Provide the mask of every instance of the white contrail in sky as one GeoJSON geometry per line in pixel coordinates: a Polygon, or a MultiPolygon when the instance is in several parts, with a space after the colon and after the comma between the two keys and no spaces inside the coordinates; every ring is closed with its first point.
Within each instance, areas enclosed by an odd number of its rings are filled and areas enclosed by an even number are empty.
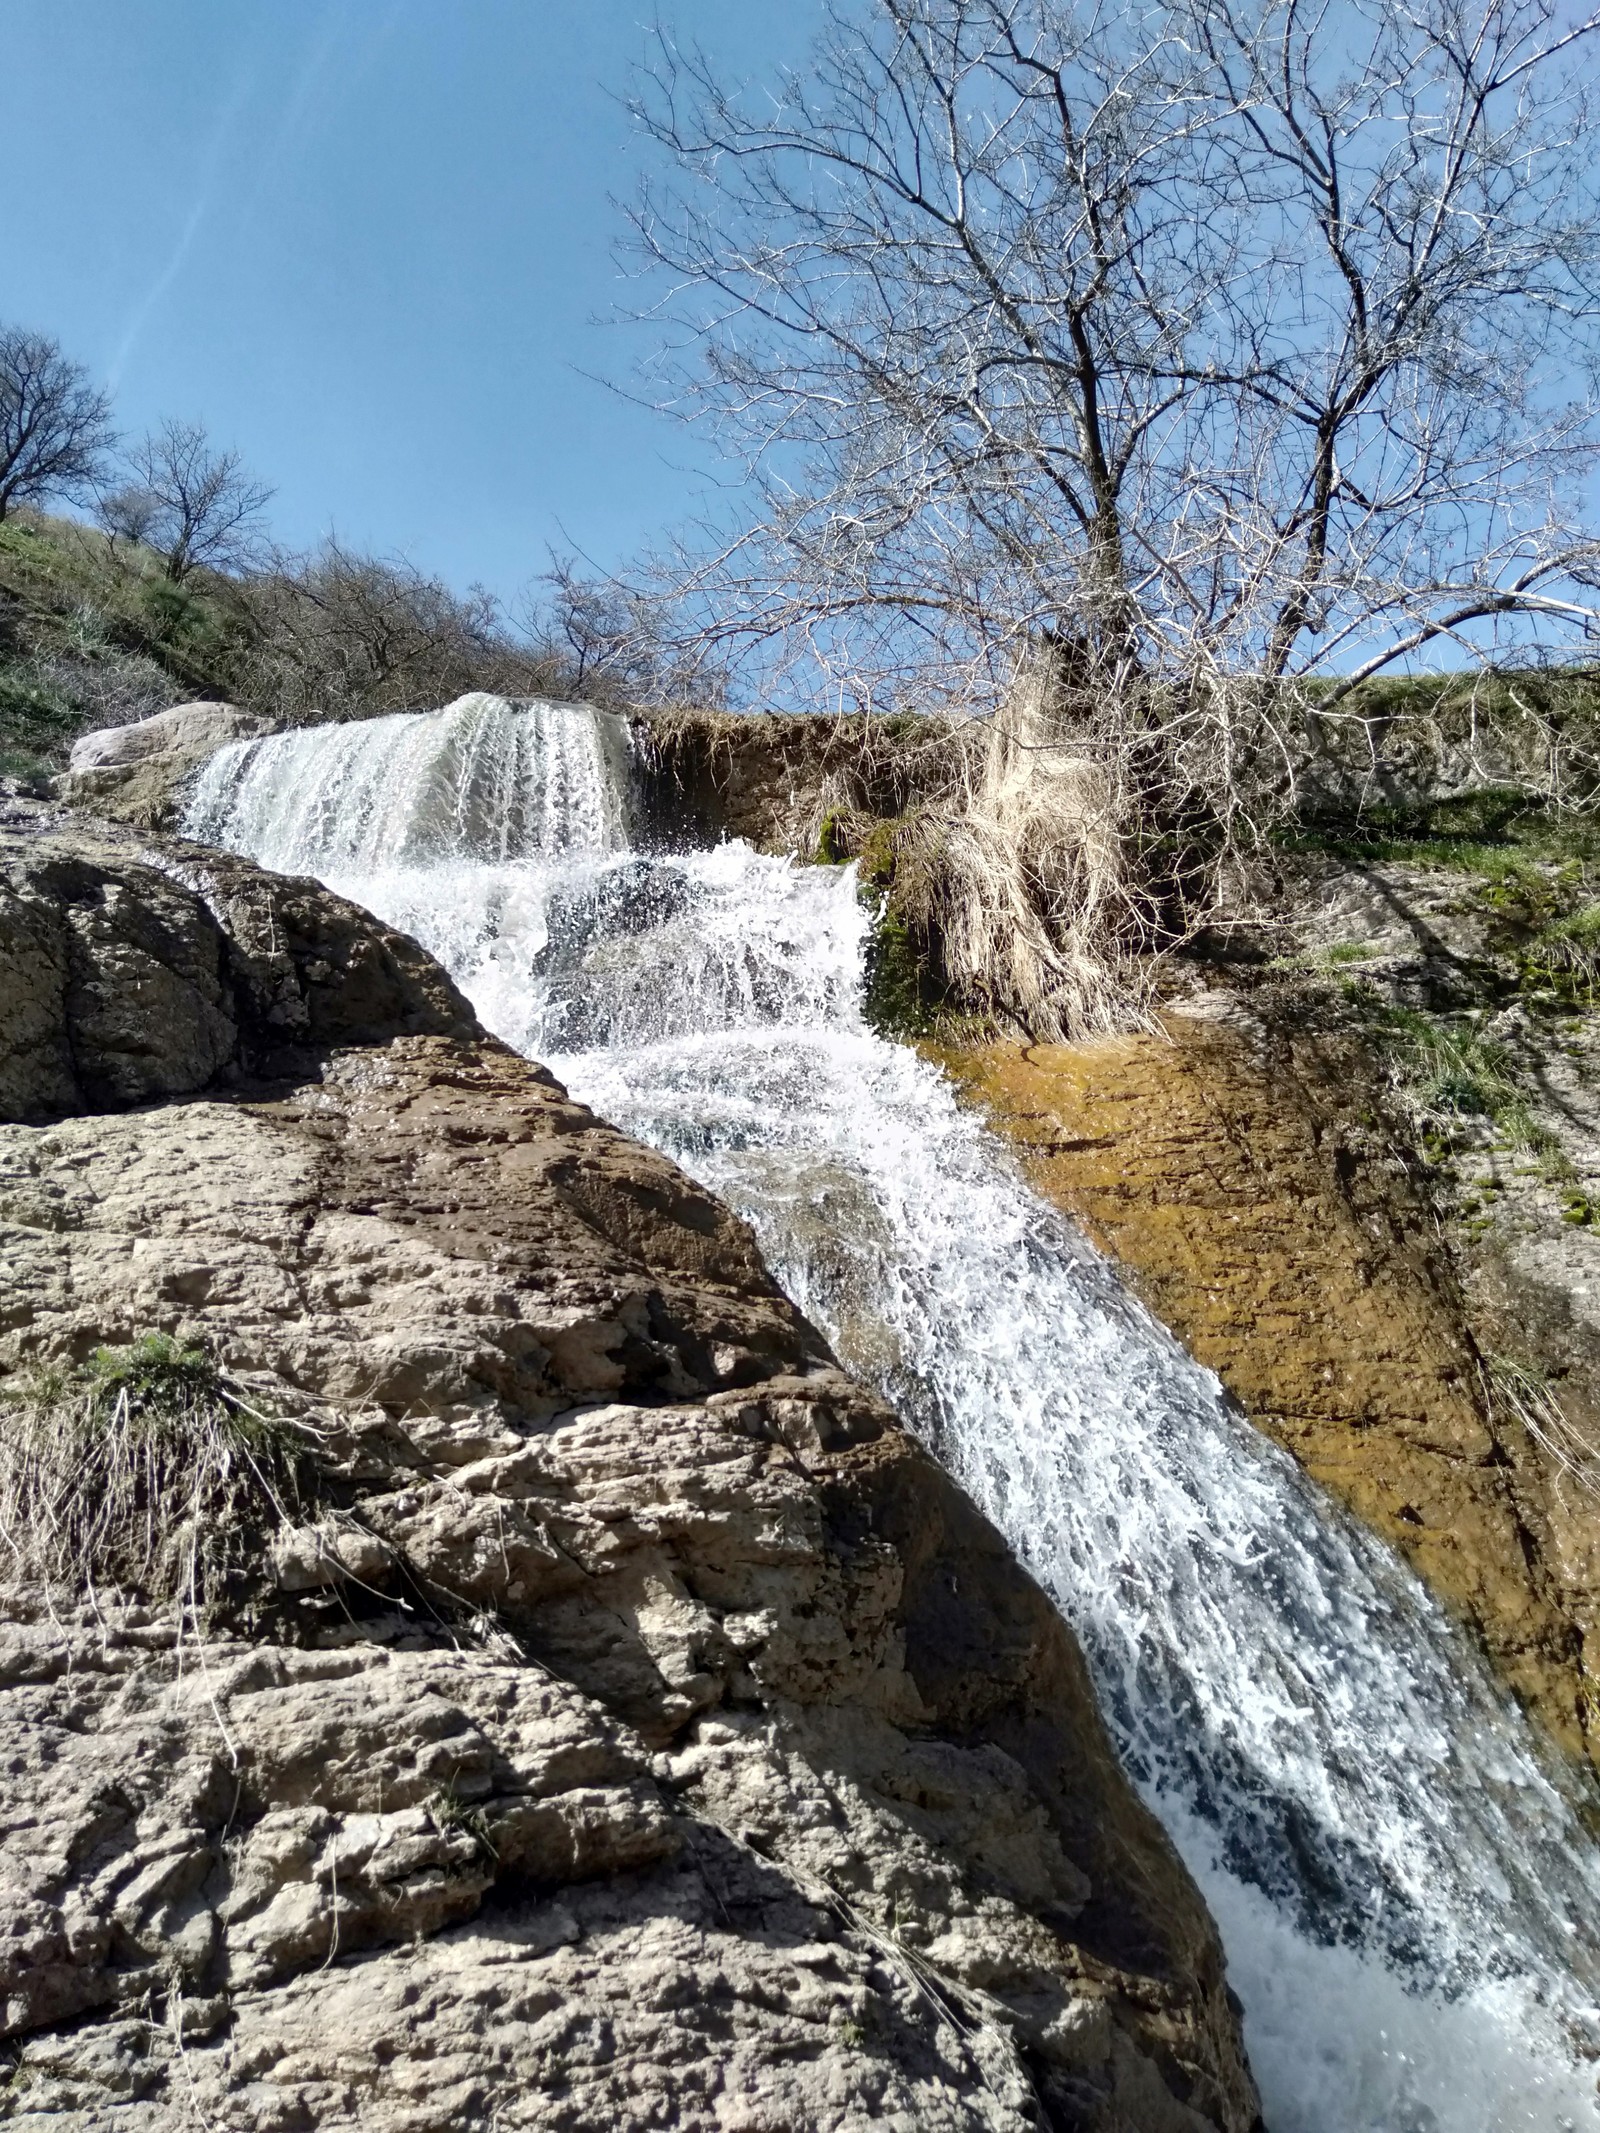
{"type": "Polygon", "coordinates": [[[120,383],[125,367],[150,317],[181,272],[209,206],[223,150],[234,128],[234,123],[252,85],[249,73],[242,70],[229,97],[220,109],[199,164],[199,174],[190,208],[167,260],[132,311],[109,370],[108,382],[114,390],[120,383]]]}
{"type": "MultiPolygon", "coordinates": [[[[199,164],[194,196],[168,257],[131,313],[110,368],[108,382],[115,389],[150,318],[181,273],[212,203],[223,155],[234,137],[239,114],[255,85],[260,68],[242,61],[232,92],[220,108],[199,164]]],[[[347,30],[364,16],[349,0],[329,0],[318,21],[276,127],[257,161],[255,186],[240,204],[240,217],[247,216],[271,183],[275,167],[304,120],[321,81],[328,72],[347,30]]],[[[391,36],[404,10],[404,0],[396,0],[377,24],[367,23],[368,34],[357,64],[366,66],[391,36]]]]}
{"type": "Polygon", "coordinates": [[[390,38],[405,8],[406,0],[396,0],[376,24],[359,0],[329,0],[295,79],[273,134],[260,156],[255,184],[241,213],[248,216],[271,185],[275,169],[300,128],[341,44],[353,43],[345,34],[350,28],[366,28],[364,45],[358,37],[343,70],[347,82],[358,78],[390,38]]]}

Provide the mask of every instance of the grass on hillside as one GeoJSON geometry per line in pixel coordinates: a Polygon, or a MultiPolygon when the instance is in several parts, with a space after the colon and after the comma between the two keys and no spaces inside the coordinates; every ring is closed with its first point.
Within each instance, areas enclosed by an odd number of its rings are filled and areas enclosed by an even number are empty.
{"type": "Polygon", "coordinates": [[[1409,809],[1373,807],[1358,817],[1325,819],[1288,831],[1280,841],[1289,850],[1324,852],[1351,865],[1404,864],[1460,877],[1460,896],[1483,917],[1488,947],[1522,991],[1566,1007],[1590,1008],[1600,1004],[1600,818],[1558,809],[1515,788],[1488,789],[1409,809]]]}
{"type": "Polygon", "coordinates": [[[1355,816],[1304,824],[1281,839],[1289,849],[1324,852],[1352,866],[1396,864],[1425,868],[1456,879],[1451,904],[1481,921],[1484,956],[1459,964],[1480,995],[1476,1010],[1441,1013],[1392,1003],[1357,965],[1372,958],[1370,943],[1335,944],[1316,959],[1327,970],[1342,969],[1341,988],[1388,1062],[1395,1088],[1415,1123],[1419,1145],[1431,1161],[1444,1162],[1485,1140],[1531,1159],[1546,1182],[1563,1190],[1563,1220],[1590,1227],[1598,1212],[1579,1185],[1557,1135],[1540,1121],[1531,1087],[1513,1049],[1486,1036],[1480,1025],[1490,1010],[1516,1002],[1539,1024],[1600,1007],[1600,822],[1513,787],[1488,788],[1409,808],[1374,806],[1355,816]]]}
{"type": "Polygon", "coordinates": [[[62,766],[77,733],[147,715],[189,698],[227,695],[236,678],[243,641],[242,618],[226,581],[197,578],[179,586],[166,579],[155,557],[78,523],[19,512],[0,522],[0,775],[34,777],[62,766]]]}

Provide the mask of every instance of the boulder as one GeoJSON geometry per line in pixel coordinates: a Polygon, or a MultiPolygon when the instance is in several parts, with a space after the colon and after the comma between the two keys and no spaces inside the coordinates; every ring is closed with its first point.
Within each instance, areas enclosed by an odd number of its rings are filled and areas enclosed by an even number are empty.
{"type": "Polygon", "coordinates": [[[81,735],[73,744],[69,762],[70,772],[128,767],[152,757],[177,753],[208,754],[227,742],[254,737],[271,729],[271,721],[225,702],[199,701],[177,705],[145,719],[81,735]]]}
{"type": "Polygon", "coordinates": [[[144,828],[171,828],[180,818],[184,788],[196,770],[224,743],[253,738],[273,730],[275,721],[226,703],[203,701],[176,706],[138,722],[85,734],[74,742],[67,771],[55,781],[55,790],[65,800],[144,828]]]}
{"type": "Polygon", "coordinates": [[[473,1012],[443,971],[413,942],[312,881],[270,875],[235,857],[171,839],[138,837],[114,825],[70,826],[56,809],[16,798],[0,803],[0,983],[8,1008],[0,1029],[0,1118],[33,1119],[136,1104],[220,1085],[314,1073],[319,1056],[334,1044],[379,1042],[402,1033],[464,1034],[478,1031],[473,1012]]]}

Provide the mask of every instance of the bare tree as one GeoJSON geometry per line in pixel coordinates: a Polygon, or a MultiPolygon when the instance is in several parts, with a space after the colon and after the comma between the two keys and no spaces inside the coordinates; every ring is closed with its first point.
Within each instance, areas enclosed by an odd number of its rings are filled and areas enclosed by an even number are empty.
{"type": "Polygon", "coordinates": [[[465,603],[403,558],[368,556],[331,538],[309,557],[277,553],[269,569],[242,589],[253,637],[247,692],[295,719],[344,718],[441,702],[465,689],[483,686],[496,647],[496,614],[486,595],[465,603]]]}
{"type": "Polygon", "coordinates": [[[100,501],[97,514],[108,533],[151,547],[163,556],[166,578],[179,584],[199,566],[226,573],[258,561],[263,549],[265,509],[274,491],[249,477],[236,451],[214,449],[201,424],[170,420],[142,440],[128,455],[127,467],[132,479],[100,501]]]}
{"type": "Polygon", "coordinates": [[[1202,0],[1145,8],[1037,0],[834,0],[812,71],[758,102],[725,90],[703,58],[665,43],[635,108],[674,170],[644,193],[634,219],[638,246],[671,280],[659,310],[681,358],[662,394],[742,442],[760,505],[752,521],[677,557],[687,632],[757,656],[764,683],[809,672],[822,699],[999,703],[1026,662],[1034,728],[1070,714],[1081,746],[1108,766],[1107,803],[1147,819],[1256,824],[1290,787],[1308,683],[1325,709],[1357,681],[1442,639],[1469,652],[1580,649],[1600,632],[1600,548],[1582,493],[1596,456],[1597,129],[1583,73],[1600,17],[1567,18],[1552,0],[1202,0]],[[1038,646],[1053,646],[1054,690],[1036,687],[1038,646]]]}
{"type": "Polygon", "coordinates": [[[594,675],[578,680],[570,648],[555,641],[549,614],[541,610],[534,631],[513,629],[493,594],[476,586],[463,598],[403,557],[366,555],[331,538],[311,555],[274,554],[269,567],[234,586],[245,643],[242,693],[297,721],[364,717],[382,712],[436,705],[468,690],[484,690],[512,697],[565,696],[592,691],[594,675]]]}
{"type": "MultiPolygon", "coordinates": [[[[1275,0],[1246,14],[1214,2],[1193,12],[1193,35],[1212,66],[1217,178],[1241,216],[1240,271],[1219,295],[1217,349],[1230,377],[1221,449],[1198,472],[1191,526],[1212,566],[1196,632],[1212,670],[1259,671],[1273,682],[1322,674],[1319,710],[1327,718],[1361,681],[1436,644],[1458,657],[1584,654],[1600,622],[1592,585],[1600,541],[1585,490],[1596,461],[1596,269],[1600,264],[1595,115],[1583,74],[1600,18],[1566,16],[1547,0],[1397,0],[1336,9],[1275,0]]],[[[1267,721],[1273,752],[1289,765],[1288,737],[1267,721]]],[[[1294,702],[1281,688],[1255,704],[1294,702]]],[[[1262,737],[1235,724],[1235,743],[1262,737]]]]}
{"type": "Polygon", "coordinates": [[[522,622],[527,639],[562,678],[565,694],[629,705],[695,702],[703,706],[721,705],[727,682],[713,661],[673,642],[657,602],[636,586],[617,579],[583,574],[572,557],[552,555],[550,567],[529,591],[522,622]]]}
{"type": "Polygon", "coordinates": [[[74,498],[88,493],[103,475],[107,455],[115,442],[109,396],[93,385],[85,369],[65,357],[55,340],[17,327],[0,325],[0,520],[15,503],[38,501],[53,495],[74,498]]]}

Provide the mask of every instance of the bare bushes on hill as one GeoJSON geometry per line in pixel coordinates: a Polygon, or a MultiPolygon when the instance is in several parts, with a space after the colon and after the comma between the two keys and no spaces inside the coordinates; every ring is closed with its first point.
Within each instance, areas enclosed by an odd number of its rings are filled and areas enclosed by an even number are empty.
{"type": "Polygon", "coordinates": [[[515,617],[480,586],[462,596],[404,559],[363,554],[330,540],[308,557],[279,556],[271,567],[231,585],[245,637],[238,688],[245,700],[292,722],[368,717],[385,711],[435,707],[467,691],[597,702],[620,708],[644,701],[666,702],[695,686],[702,702],[715,699],[715,679],[702,664],[692,675],[677,668],[658,642],[655,613],[648,603],[581,576],[560,558],[531,589],[515,617]]]}
{"type": "Polygon", "coordinates": [[[245,701],[294,723],[365,717],[388,711],[436,706],[472,688],[515,694],[542,694],[562,678],[558,663],[515,641],[492,598],[479,590],[463,598],[404,559],[369,556],[330,541],[307,558],[280,555],[269,568],[232,586],[242,639],[237,692],[245,701]]]}
{"type": "Polygon", "coordinates": [[[77,733],[130,721],[187,698],[229,698],[287,724],[348,719],[436,706],[468,690],[621,702],[720,699],[708,660],[688,661],[664,639],[652,603],[584,575],[559,557],[513,612],[479,586],[462,595],[403,556],[365,553],[331,537],[312,552],[293,553],[269,541],[265,512],[273,491],[195,421],[170,419],[119,450],[108,396],[48,338],[0,322],[0,775],[42,776],[61,766],[77,733]],[[93,504],[97,526],[43,515],[48,499],[93,504]]]}
{"type": "MultiPolygon", "coordinates": [[[[515,618],[481,588],[462,596],[403,558],[368,555],[333,540],[307,555],[252,550],[251,566],[222,570],[191,560],[174,576],[169,549],[135,539],[142,498],[122,496],[106,530],[18,510],[0,528],[0,773],[57,769],[78,733],[143,717],[187,698],[231,699],[289,724],[361,718],[392,711],[433,708],[468,690],[620,703],[672,693],[671,680],[645,629],[614,598],[557,566],[515,618]]],[[[145,529],[174,540],[182,531],[176,516],[145,529]]]]}

